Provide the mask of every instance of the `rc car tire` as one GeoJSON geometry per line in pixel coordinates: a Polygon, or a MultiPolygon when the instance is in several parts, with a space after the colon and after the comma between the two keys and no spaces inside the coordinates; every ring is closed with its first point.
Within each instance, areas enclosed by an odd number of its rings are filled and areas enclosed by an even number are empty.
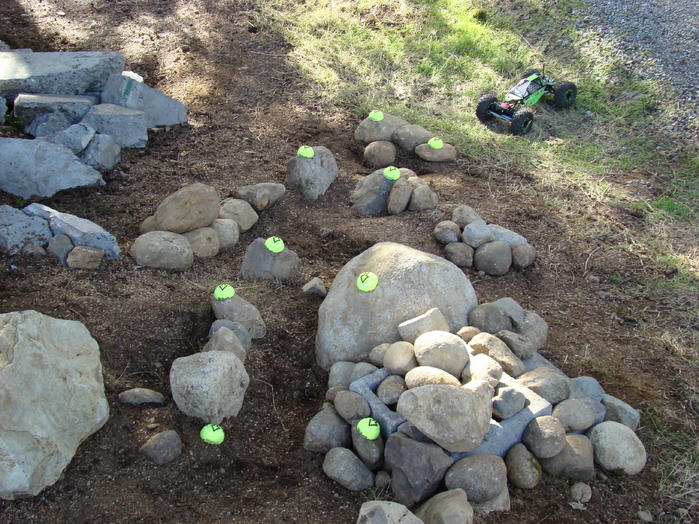
{"type": "Polygon", "coordinates": [[[476,109],[476,115],[480,122],[485,122],[493,118],[493,115],[488,111],[490,106],[495,103],[497,103],[497,97],[491,94],[486,94],[481,97],[478,102],[476,109]]]}
{"type": "Polygon", "coordinates": [[[573,105],[575,101],[577,93],[577,88],[575,84],[571,82],[563,82],[554,89],[554,105],[560,108],[567,108],[573,105]]]}
{"type": "Polygon", "coordinates": [[[511,124],[511,130],[514,135],[523,135],[527,133],[531,130],[532,124],[534,117],[533,113],[525,109],[521,109],[514,114],[511,124]]]}
{"type": "Polygon", "coordinates": [[[537,69],[527,69],[523,74],[520,79],[521,80],[525,79],[534,74],[536,74],[540,75],[541,71],[537,69]]]}

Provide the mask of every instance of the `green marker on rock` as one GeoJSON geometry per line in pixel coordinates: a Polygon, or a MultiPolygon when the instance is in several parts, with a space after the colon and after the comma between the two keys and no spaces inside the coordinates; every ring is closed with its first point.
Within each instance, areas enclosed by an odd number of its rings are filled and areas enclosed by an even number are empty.
{"type": "Polygon", "coordinates": [[[383,171],[383,175],[386,179],[394,181],[400,178],[401,174],[399,168],[398,168],[394,166],[387,166],[383,171]]]}
{"type": "Polygon", "coordinates": [[[382,121],[384,119],[384,115],[382,111],[376,110],[372,110],[369,114],[368,116],[369,120],[376,122],[382,121]]]}
{"type": "Polygon", "coordinates": [[[285,248],[284,242],[279,236],[273,236],[266,239],[264,245],[270,252],[274,253],[278,253],[282,252],[285,248]]]}
{"type": "Polygon", "coordinates": [[[356,283],[358,289],[363,292],[370,292],[374,290],[377,286],[379,282],[378,276],[372,272],[362,272],[358,277],[356,283]]]}
{"type": "Polygon", "coordinates": [[[434,138],[430,138],[428,142],[428,146],[432,149],[437,149],[435,150],[443,149],[444,145],[444,143],[442,139],[437,137],[432,137],[434,138]]]}
{"type": "Polygon", "coordinates": [[[217,300],[226,300],[233,297],[235,294],[235,290],[232,285],[226,284],[221,284],[215,287],[214,294],[214,298],[217,300]]]}
{"type": "Polygon", "coordinates": [[[313,158],[315,154],[313,147],[307,145],[303,145],[297,149],[297,156],[303,158],[313,158]]]}

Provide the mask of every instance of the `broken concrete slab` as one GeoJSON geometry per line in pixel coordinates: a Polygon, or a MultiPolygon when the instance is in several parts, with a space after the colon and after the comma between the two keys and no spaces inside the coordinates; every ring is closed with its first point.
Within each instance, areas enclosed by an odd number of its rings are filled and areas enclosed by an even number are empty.
{"type": "Polygon", "coordinates": [[[115,167],[120,161],[120,154],[121,148],[114,138],[110,135],[97,133],[90,142],[80,156],[81,160],[86,164],[96,169],[101,172],[105,172],[115,167]]]}
{"type": "Polygon", "coordinates": [[[54,134],[41,138],[54,143],[61,144],[69,148],[73,153],[77,155],[85,149],[95,135],[95,130],[92,128],[84,124],[74,124],[66,129],[54,134]]]}
{"type": "Polygon", "coordinates": [[[92,107],[81,122],[91,127],[99,133],[111,135],[121,147],[141,148],[146,146],[148,138],[146,116],[145,112],[112,104],[99,104],[92,107]]]}
{"type": "Polygon", "coordinates": [[[98,98],[89,96],[38,94],[21,93],[15,99],[13,113],[15,117],[21,119],[24,128],[27,133],[31,126],[36,127],[35,120],[40,117],[47,118],[48,114],[59,113],[64,116],[69,125],[79,122],[87,113],[92,106],[98,103],[98,98]]]}
{"type": "Polygon", "coordinates": [[[75,246],[83,246],[96,248],[104,251],[107,258],[115,259],[120,257],[120,252],[118,244],[114,236],[109,233],[100,226],[89,220],[70,214],[60,212],[42,204],[32,203],[21,210],[27,215],[41,217],[47,220],[54,235],[63,234],[69,237],[75,246]]]}
{"type": "Polygon", "coordinates": [[[43,246],[47,244],[52,235],[48,222],[40,217],[31,217],[26,215],[21,211],[10,206],[6,205],[0,205],[0,251],[4,251],[11,255],[15,254],[21,251],[24,246],[29,245],[43,246]]]}
{"type": "Polygon", "coordinates": [[[119,52],[41,52],[27,53],[15,51],[0,52],[0,96],[11,99],[20,93],[71,94],[79,95],[89,92],[101,92],[110,74],[121,72],[124,68],[124,58],[119,52]]]}
{"type": "Polygon", "coordinates": [[[65,146],[42,140],[35,140],[12,138],[0,138],[0,189],[23,198],[29,198],[33,196],[50,197],[62,190],[77,187],[105,185],[100,173],[91,167],[84,164],[65,146]]]}
{"type": "Polygon", "coordinates": [[[391,434],[395,433],[400,425],[406,422],[406,418],[390,409],[376,396],[375,392],[379,385],[390,373],[387,369],[381,368],[352,382],[349,386],[349,390],[360,395],[366,400],[370,407],[371,411],[371,417],[378,421],[381,427],[381,432],[384,439],[387,439],[391,434]]]}
{"type": "Polygon", "coordinates": [[[109,103],[133,109],[144,111],[146,115],[146,124],[148,128],[159,126],[180,124],[187,122],[187,109],[184,104],[154,89],[135,79],[129,74],[110,74],[101,97],[103,103],[109,103]]]}

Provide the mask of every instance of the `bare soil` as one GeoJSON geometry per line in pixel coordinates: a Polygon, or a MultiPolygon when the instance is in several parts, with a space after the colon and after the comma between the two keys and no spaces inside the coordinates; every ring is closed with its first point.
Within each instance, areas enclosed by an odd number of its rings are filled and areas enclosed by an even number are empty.
{"type": "MultiPolygon", "coordinates": [[[[318,107],[305,95],[305,84],[284,60],[285,44],[263,30],[254,4],[242,1],[76,0],[4,0],[0,5],[0,38],[14,47],[29,47],[36,51],[102,49],[123,51],[129,68],[146,75],[146,82],[189,105],[190,124],[152,133],[146,150],[124,150],[121,166],[107,175],[105,187],[66,191],[41,203],[100,223],[118,238],[125,254],[138,233],[138,227],[164,197],[188,183],[212,184],[227,198],[241,185],[269,181],[284,182],[287,162],[300,144],[325,145],[335,153],[342,173],[325,196],[311,203],[292,191],[266,212],[235,248],[212,259],[196,261],[192,270],[176,273],[137,267],[128,255],[95,271],[67,270],[49,259],[11,258],[0,267],[0,312],[35,309],[51,316],[82,321],[100,344],[110,416],[105,426],[81,445],[62,478],[35,498],[0,502],[1,522],[261,522],[354,523],[361,502],[388,494],[351,493],[323,476],[320,456],[301,449],[305,425],[322,403],[327,376],[314,362],[314,338],[320,299],[301,293],[301,284],[318,275],[328,284],[349,259],[378,241],[393,240],[437,254],[443,252],[432,236],[433,225],[460,203],[471,204],[487,219],[526,235],[538,249],[538,262],[527,270],[492,279],[467,269],[481,302],[508,295],[542,315],[551,326],[546,355],[571,376],[591,374],[610,392],[644,411],[640,436],[649,451],[648,467],[634,478],[597,476],[592,483],[593,498],[583,511],[569,507],[569,482],[548,477],[534,491],[512,490],[512,512],[488,516],[488,522],[632,522],[643,508],[663,522],[677,517],[677,504],[658,496],[660,477],[650,415],[659,414],[670,426],[692,432],[696,427],[696,371],[668,345],[658,343],[660,333],[681,334],[696,328],[691,312],[697,303],[678,304],[669,293],[648,296],[642,283],[672,277],[627,251],[615,250],[615,231],[644,229],[643,215],[623,208],[598,210],[587,217],[570,216],[544,199],[547,189],[534,173],[493,174],[465,158],[449,165],[433,166],[404,157],[400,165],[414,168],[440,195],[440,212],[361,218],[352,215],[347,198],[359,177],[368,173],[352,137],[356,120],[350,112],[318,107]],[[116,394],[130,387],[148,387],[169,395],[168,371],[174,359],[200,350],[214,318],[208,300],[212,288],[223,280],[233,283],[241,295],[258,306],[268,326],[268,336],[255,342],[245,365],[252,380],[240,415],[224,425],[228,436],[222,446],[207,446],[198,439],[199,422],[181,414],[171,400],[165,407],[136,408],[117,403],[116,394]],[[255,238],[278,234],[301,257],[300,274],[293,282],[243,281],[237,276],[246,246],[255,238]],[[155,466],[137,452],[149,436],[166,429],[176,429],[186,446],[182,457],[167,466],[155,466]],[[598,235],[596,221],[617,225],[598,235]]],[[[653,192],[662,184],[647,173],[634,173],[653,192]]],[[[13,196],[0,193],[0,204],[21,205],[13,196]]]]}

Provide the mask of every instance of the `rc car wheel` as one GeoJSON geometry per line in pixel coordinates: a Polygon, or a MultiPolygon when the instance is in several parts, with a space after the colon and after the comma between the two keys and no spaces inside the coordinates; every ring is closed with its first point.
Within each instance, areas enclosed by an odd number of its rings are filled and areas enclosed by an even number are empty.
{"type": "Polygon", "coordinates": [[[511,130],[514,135],[523,135],[529,132],[531,129],[534,117],[533,113],[525,109],[521,109],[514,114],[511,124],[511,130]]]}
{"type": "Polygon", "coordinates": [[[534,74],[540,75],[541,74],[540,70],[536,69],[527,69],[523,74],[520,79],[520,80],[525,79],[534,74]]]}
{"type": "Polygon", "coordinates": [[[577,93],[577,88],[575,84],[571,82],[563,82],[554,89],[554,104],[560,108],[568,108],[574,103],[577,93]]]}
{"type": "Polygon", "coordinates": [[[478,102],[476,109],[476,116],[481,122],[485,122],[494,117],[489,111],[490,106],[497,103],[497,97],[491,94],[486,94],[481,97],[478,102]]]}

